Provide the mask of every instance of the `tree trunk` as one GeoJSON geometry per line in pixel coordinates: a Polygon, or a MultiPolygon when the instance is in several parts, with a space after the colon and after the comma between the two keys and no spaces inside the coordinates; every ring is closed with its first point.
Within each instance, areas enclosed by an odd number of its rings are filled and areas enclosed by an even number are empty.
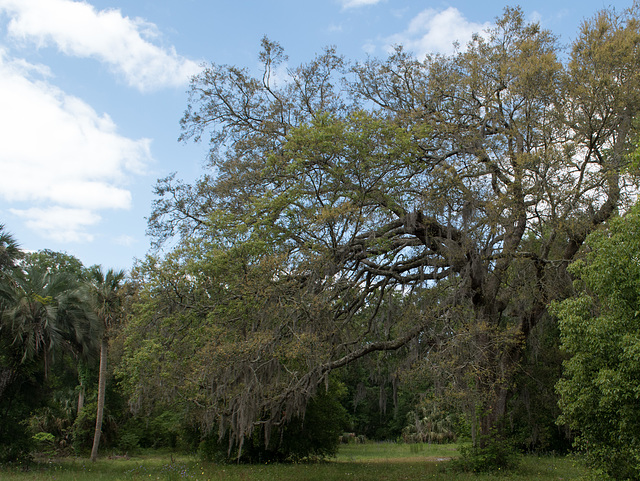
{"type": "Polygon", "coordinates": [[[81,412],[84,406],[85,391],[85,387],[83,382],[81,378],[80,383],[80,388],[78,394],[77,413],[77,417],[81,412]]]}
{"type": "Polygon", "coordinates": [[[97,458],[99,445],[101,434],[103,416],[105,401],[107,367],[107,355],[108,345],[106,336],[101,339],[99,375],[98,398],[97,405],[96,424],[93,445],[91,455],[91,461],[95,462],[97,458]]]}

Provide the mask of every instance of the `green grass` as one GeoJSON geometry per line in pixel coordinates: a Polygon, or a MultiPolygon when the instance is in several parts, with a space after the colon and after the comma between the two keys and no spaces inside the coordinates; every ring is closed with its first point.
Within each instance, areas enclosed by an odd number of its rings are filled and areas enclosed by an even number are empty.
{"type": "Polygon", "coordinates": [[[452,444],[440,445],[416,444],[390,443],[386,442],[382,443],[351,444],[341,446],[337,460],[339,462],[364,462],[368,461],[389,462],[395,461],[410,462],[440,462],[449,459],[458,455],[457,446],[452,444]]]}
{"type": "Polygon", "coordinates": [[[328,462],[308,464],[234,465],[219,465],[200,462],[192,457],[174,457],[173,464],[170,457],[156,454],[128,459],[102,459],[95,463],[82,459],[68,459],[42,462],[25,469],[19,466],[8,468],[0,468],[0,478],[4,481],[135,481],[151,480],[174,481],[387,481],[415,480],[448,481],[477,480],[544,481],[575,480],[588,473],[580,463],[568,457],[525,457],[517,472],[497,475],[478,475],[447,472],[445,459],[458,455],[454,445],[411,445],[388,443],[369,443],[362,445],[347,445],[342,447],[337,458],[328,462]]]}

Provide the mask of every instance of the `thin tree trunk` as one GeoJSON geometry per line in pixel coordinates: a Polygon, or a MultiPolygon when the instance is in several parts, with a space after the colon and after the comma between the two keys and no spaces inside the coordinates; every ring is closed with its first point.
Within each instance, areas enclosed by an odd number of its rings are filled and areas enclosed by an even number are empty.
{"type": "Polygon", "coordinates": [[[107,365],[107,353],[108,345],[106,335],[101,339],[100,354],[99,379],[97,409],[95,433],[91,455],[91,461],[95,462],[97,458],[101,433],[105,400],[107,365]]]}
{"type": "Polygon", "coordinates": [[[85,387],[81,378],[80,383],[80,387],[78,395],[77,414],[78,415],[80,414],[82,410],[84,405],[85,391],[85,387]]]}

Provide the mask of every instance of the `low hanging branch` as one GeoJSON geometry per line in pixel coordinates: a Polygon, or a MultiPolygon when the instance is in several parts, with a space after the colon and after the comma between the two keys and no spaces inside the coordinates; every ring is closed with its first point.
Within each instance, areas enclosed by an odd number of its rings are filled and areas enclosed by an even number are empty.
{"type": "Polygon", "coordinates": [[[264,78],[253,78],[243,69],[212,65],[192,80],[191,103],[182,121],[183,139],[211,135],[212,173],[192,187],[168,178],[160,181],[150,229],[160,243],[177,231],[177,245],[158,266],[141,267],[143,299],[139,323],[149,329],[131,334],[130,371],[132,398],[145,386],[148,392],[162,392],[153,382],[159,378],[201,405],[200,418],[240,445],[258,423],[266,429],[302,415],[309,400],[331,372],[375,352],[400,349],[413,339],[439,348],[443,356],[456,350],[464,338],[469,351],[456,372],[484,374],[471,392],[470,413],[485,412],[481,428],[487,435],[505,413],[510,379],[530,333],[545,313],[548,301],[570,295],[572,287],[565,268],[578,254],[586,236],[634,200],[636,180],[630,172],[628,154],[638,130],[631,121],[640,113],[640,25],[637,8],[620,15],[605,11],[584,24],[565,63],[554,35],[535,24],[526,24],[522,10],[507,8],[486,37],[476,36],[462,52],[416,60],[399,48],[387,58],[349,66],[330,49],[310,63],[289,71],[292,81],[274,85],[269,70],[283,58],[276,43],[263,41],[264,78]],[[173,339],[184,356],[161,365],[139,361],[158,339],[173,339]],[[170,334],[184,324],[192,326],[184,337],[170,334]],[[430,329],[437,324],[446,335],[432,337],[430,329]],[[185,309],[176,298],[196,304],[198,309],[185,309]],[[403,311],[391,314],[393,301],[403,306],[403,311]]]}

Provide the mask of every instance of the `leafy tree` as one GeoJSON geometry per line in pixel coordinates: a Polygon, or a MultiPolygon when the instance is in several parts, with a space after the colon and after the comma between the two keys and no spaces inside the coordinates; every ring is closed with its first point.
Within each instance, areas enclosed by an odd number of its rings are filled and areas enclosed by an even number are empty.
{"type": "Polygon", "coordinates": [[[515,371],[531,333],[544,317],[549,301],[571,293],[566,269],[590,233],[630,201],[634,180],[625,168],[640,102],[640,58],[636,53],[640,35],[637,6],[621,14],[606,10],[585,22],[566,62],[562,63],[556,38],[536,24],[526,24],[521,10],[508,8],[487,36],[475,36],[463,52],[417,60],[399,47],[389,58],[350,65],[330,48],[306,65],[290,70],[286,81],[274,82],[272,71],[285,57],[278,44],[263,39],[263,76],[256,79],[240,68],[211,65],[192,81],[191,102],[182,121],[184,139],[210,136],[212,172],[190,186],[169,177],[158,182],[155,208],[148,227],[158,243],[178,233],[181,243],[165,260],[151,259],[140,270],[146,292],[138,325],[147,328],[130,339],[130,388],[135,400],[154,391],[151,379],[170,379],[201,412],[240,446],[260,419],[266,431],[300,414],[330,372],[373,352],[407,347],[414,359],[426,360],[439,390],[458,393],[471,421],[473,437],[480,445],[501,428],[515,371]],[[183,349],[189,360],[178,360],[167,349],[183,349]],[[387,302],[400,295],[403,303],[387,302]]]}
{"type": "Polygon", "coordinates": [[[576,277],[576,286],[580,295],[556,305],[555,312],[559,319],[562,347],[571,357],[564,363],[564,376],[557,384],[562,412],[561,420],[577,432],[576,445],[585,451],[590,462],[616,479],[637,479],[640,475],[640,442],[637,436],[640,425],[640,410],[638,406],[640,366],[639,356],[640,340],[640,267],[638,261],[640,253],[640,206],[636,206],[623,217],[613,219],[607,228],[593,233],[587,239],[588,252],[584,260],[575,261],[570,270],[576,277]]]}
{"type": "Polygon", "coordinates": [[[72,255],[62,252],[58,252],[47,249],[34,252],[30,252],[25,255],[25,264],[37,266],[41,269],[51,272],[59,273],[63,273],[75,279],[79,282],[85,278],[87,270],[79,259],[72,255]]]}

